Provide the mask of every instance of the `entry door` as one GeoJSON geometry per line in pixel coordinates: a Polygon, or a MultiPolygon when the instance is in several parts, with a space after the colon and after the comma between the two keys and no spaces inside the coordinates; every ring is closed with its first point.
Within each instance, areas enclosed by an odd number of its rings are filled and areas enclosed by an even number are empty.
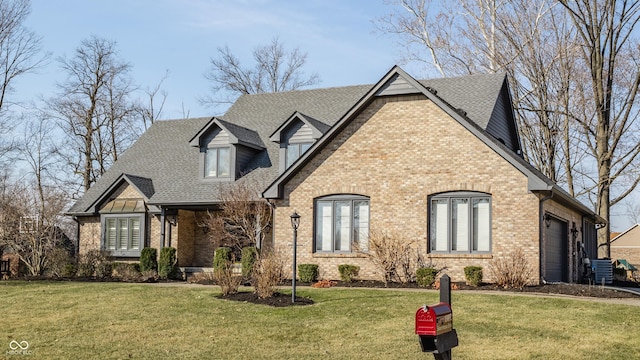
{"type": "Polygon", "coordinates": [[[549,228],[547,226],[545,246],[545,271],[544,278],[550,282],[568,282],[568,271],[567,258],[568,254],[567,245],[568,240],[567,227],[567,223],[551,217],[549,228]]]}

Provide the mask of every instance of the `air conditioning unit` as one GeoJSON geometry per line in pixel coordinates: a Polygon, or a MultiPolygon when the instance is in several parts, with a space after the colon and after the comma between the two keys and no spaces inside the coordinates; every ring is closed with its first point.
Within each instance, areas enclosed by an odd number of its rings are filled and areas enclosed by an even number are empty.
{"type": "Polygon", "coordinates": [[[602,284],[603,282],[606,284],[612,284],[613,280],[613,265],[611,260],[603,259],[605,260],[591,260],[591,264],[593,276],[596,284],[602,284]]]}

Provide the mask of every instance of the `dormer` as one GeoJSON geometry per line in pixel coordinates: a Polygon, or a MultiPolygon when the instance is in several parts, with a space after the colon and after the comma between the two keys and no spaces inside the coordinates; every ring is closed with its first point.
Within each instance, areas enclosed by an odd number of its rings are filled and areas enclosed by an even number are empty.
{"type": "Polygon", "coordinates": [[[270,137],[270,140],[280,144],[279,161],[279,172],[282,173],[289,167],[321,137],[330,127],[330,126],[320,121],[296,111],[282,124],[278,128],[270,137]]]}
{"type": "Polygon", "coordinates": [[[265,149],[264,144],[256,131],[227,122],[219,118],[213,117],[190,141],[190,145],[199,148],[199,175],[201,179],[215,181],[233,181],[240,177],[245,171],[246,166],[255,155],[265,149]]]}

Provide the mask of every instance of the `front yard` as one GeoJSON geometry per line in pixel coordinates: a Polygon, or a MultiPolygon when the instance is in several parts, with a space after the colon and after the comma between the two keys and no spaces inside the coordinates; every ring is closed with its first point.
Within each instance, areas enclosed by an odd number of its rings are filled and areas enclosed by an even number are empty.
{"type": "MultiPolygon", "coordinates": [[[[173,286],[115,283],[42,282],[3,281],[0,285],[0,355],[7,358],[50,359],[159,359],[282,359],[286,358],[305,359],[430,359],[433,355],[421,353],[414,329],[414,313],[420,305],[438,302],[438,292],[432,291],[357,289],[322,289],[300,288],[296,293],[314,299],[315,305],[278,308],[216,299],[219,292],[215,287],[195,286],[173,286]],[[9,344],[23,343],[28,342],[28,350],[11,350],[9,344]]],[[[611,359],[640,357],[640,307],[579,300],[518,296],[502,294],[490,295],[453,292],[454,327],[458,330],[461,345],[453,350],[454,359],[611,359]]]]}

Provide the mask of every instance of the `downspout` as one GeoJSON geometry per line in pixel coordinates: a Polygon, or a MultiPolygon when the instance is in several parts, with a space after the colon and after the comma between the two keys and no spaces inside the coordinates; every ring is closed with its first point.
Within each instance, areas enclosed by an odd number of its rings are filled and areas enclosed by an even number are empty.
{"type": "Polygon", "coordinates": [[[160,241],[160,249],[164,248],[165,247],[165,243],[166,219],[166,211],[164,207],[161,207],[161,217],[160,221],[161,221],[160,241]]]}
{"type": "Polygon", "coordinates": [[[80,237],[80,223],[76,215],[71,218],[76,222],[76,245],[74,250],[74,254],[75,256],[79,255],[80,237]]]}
{"type": "Polygon", "coordinates": [[[550,194],[540,199],[539,206],[539,264],[539,277],[544,285],[546,282],[542,274],[542,268],[543,262],[542,264],[543,243],[544,222],[543,203],[553,198],[553,189],[551,189],[550,194]]]}

